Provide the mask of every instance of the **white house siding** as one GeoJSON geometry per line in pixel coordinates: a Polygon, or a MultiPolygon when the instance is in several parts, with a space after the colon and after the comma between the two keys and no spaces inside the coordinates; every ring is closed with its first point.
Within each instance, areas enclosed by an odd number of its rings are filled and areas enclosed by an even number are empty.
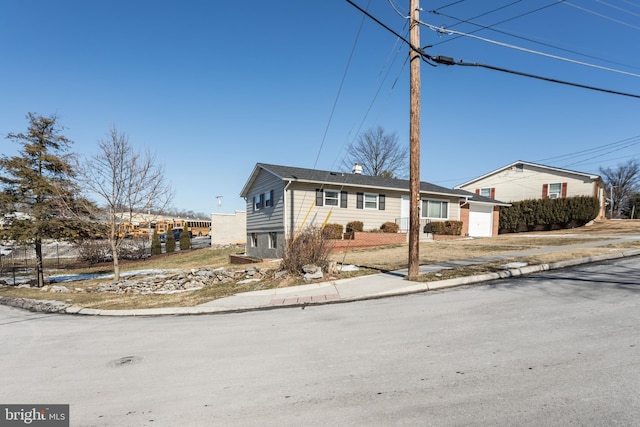
{"type": "Polygon", "coordinates": [[[325,186],[297,183],[289,189],[287,203],[290,207],[287,222],[294,233],[307,226],[322,226],[325,222],[333,224],[341,224],[346,227],[347,223],[354,221],[362,221],[364,230],[379,229],[384,222],[393,222],[400,217],[400,204],[401,192],[389,190],[358,188],[351,187],[343,188],[336,186],[325,186]],[[316,189],[347,191],[347,208],[336,206],[315,206],[316,189]],[[357,209],[357,193],[383,194],[385,198],[385,209],[357,209]]]}
{"type": "Polygon", "coordinates": [[[513,167],[476,181],[470,184],[460,187],[464,190],[475,193],[477,189],[488,188],[495,188],[495,193],[491,196],[495,199],[508,202],[542,198],[544,184],[567,183],[566,197],[583,196],[597,196],[595,187],[589,176],[548,170],[527,165],[520,169],[513,167]]]}
{"type": "MultiPolygon", "coordinates": [[[[323,190],[347,191],[347,208],[342,208],[338,206],[315,206],[316,189],[322,188],[320,185],[306,184],[296,184],[288,189],[287,227],[295,233],[306,226],[321,226],[326,222],[330,224],[340,224],[344,226],[353,221],[362,221],[364,231],[378,229],[384,222],[394,222],[401,218],[401,197],[408,193],[395,190],[374,189],[349,187],[343,188],[336,186],[323,186],[323,190]],[[385,210],[363,209],[357,209],[357,193],[383,194],[385,198],[385,210]]],[[[432,221],[443,220],[460,220],[459,197],[452,197],[433,195],[423,195],[422,199],[445,201],[449,202],[448,218],[438,219],[432,219],[432,221]]]]}

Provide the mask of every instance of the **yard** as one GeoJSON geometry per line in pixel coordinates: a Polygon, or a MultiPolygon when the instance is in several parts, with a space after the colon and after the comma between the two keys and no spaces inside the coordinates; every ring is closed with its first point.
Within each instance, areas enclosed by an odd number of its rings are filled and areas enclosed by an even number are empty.
{"type": "MultiPolygon", "coordinates": [[[[122,272],[134,272],[140,270],[158,270],[215,268],[240,269],[250,268],[266,272],[263,280],[244,284],[228,283],[209,286],[193,291],[168,295],[147,294],[143,295],[100,293],[91,291],[95,287],[111,281],[110,277],[99,277],[112,271],[109,263],[92,266],[70,265],[63,269],[49,268],[46,273],[48,277],[56,275],[82,275],[86,279],[65,282],[64,286],[69,289],[69,293],[54,293],[35,288],[8,286],[0,286],[0,297],[62,300],[85,307],[110,309],[121,308],[141,308],[195,305],[241,292],[302,284],[302,278],[289,276],[277,277],[273,274],[278,268],[277,261],[246,265],[229,265],[229,254],[240,252],[242,248],[235,247],[223,249],[204,248],[155,257],[142,261],[129,261],[122,264],[122,272]]],[[[588,240],[602,242],[602,246],[595,248],[558,250],[550,253],[525,257],[517,257],[498,263],[487,263],[448,270],[437,275],[425,275],[420,279],[428,281],[494,271],[501,268],[498,264],[516,261],[537,264],[609,253],[622,247],[640,248],[640,220],[606,221],[575,229],[502,235],[493,238],[466,239],[428,242],[420,244],[420,261],[421,265],[508,253],[550,246],[560,248],[588,240]],[[637,235],[638,239],[624,244],[608,245],[606,241],[628,235],[637,235]]],[[[332,255],[332,260],[344,265],[355,265],[359,267],[358,271],[340,273],[324,279],[329,280],[407,268],[408,246],[404,244],[390,247],[351,251],[332,255]]]]}

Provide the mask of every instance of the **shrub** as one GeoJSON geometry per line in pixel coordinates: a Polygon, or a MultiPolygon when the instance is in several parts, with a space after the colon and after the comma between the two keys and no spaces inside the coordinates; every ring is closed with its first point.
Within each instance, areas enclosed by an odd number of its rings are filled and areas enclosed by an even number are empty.
{"type": "Polygon", "coordinates": [[[346,231],[349,232],[362,232],[363,230],[364,225],[362,221],[352,221],[348,223],[347,222],[346,231]]]}
{"type": "Polygon", "coordinates": [[[594,197],[577,196],[568,198],[552,199],[536,199],[513,202],[511,207],[501,207],[499,227],[501,233],[508,232],[528,231],[539,229],[569,228],[583,225],[596,218],[599,211],[599,203],[598,198],[594,197]]]}
{"type": "Polygon", "coordinates": [[[298,274],[302,272],[302,266],[309,264],[313,264],[321,268],[325,271],[328,265],[331,246],[321,229],[314,227],[308,227],[301,232],[297,237],[293,237],[288,240],[287,244],[281,265],[281,268],[293,274],[298,274]]]}
{"type": "Polygon", "coordinates": [[[176,243],[175,239],[171,225],[168,225],[166,233],[165,248],[165,252],[168,253],[175,252],[176,247],[176,243]]]}
{"type": "Polygon", "coordinates": [[[388,233],[397,233],[399,230],[399,225],[394,222],[386,222],[382,224],[380,228],[383,232],[388,233]]]}
{"type": "Polygon", "coordinates": [[[330,239],[342,239],[343,229],[344,228],[342,224],[328,224],[323,228],[322,232],[325,238],[330,239]]]}
{"type": "Polygon", "coordinates": [[[156,229],[155,228],[152,236],[151,249],[151,255],[160,255],[162,252],[161,243],[156,229]]]}
{"type": "Polygon", "coordinates": [[[77,244],[78,258],[80,260],[89,262],[89,264],[93,264],[112,260],[111,248],[109,242],[105,240],[91,240],[84,240],[77,244]]]}
{"type": "Polygon", "coordinates": [[[124,241],[118,252],[120,258],[125,259],[140,259],[145,257],[147,253],[148,241],[147,237],[139,236],[141,237],[133,237],[132,239],[128,239],[124,241]]]}
{"type": "Polygon", "coordinates": [[[185,220],[183,230],[179,238],[180,248],[180,250],[184,250],[192,248],[191,247],[191,242],[190,233],[186,222],[185,220]]]}
{"type": "Polygon", "coordinates": [[[448,221],[438,221],[432,222],[428,224],[433,234],[446,235],[461,235],[463,223],[460,221],[446,220],[448,221]]]}

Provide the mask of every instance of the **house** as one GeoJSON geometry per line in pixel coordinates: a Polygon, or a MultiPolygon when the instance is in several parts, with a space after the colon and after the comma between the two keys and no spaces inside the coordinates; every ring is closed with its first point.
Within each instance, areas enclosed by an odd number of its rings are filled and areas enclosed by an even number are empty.
{"type": "MultiPolygon", "coordinates": [[[[337,172],[258,163],[254,168],[240,195],[246,200],[247,255],[263,258],[274,258],[283,256],[286,239],[306,226],[321,226],[327,223],[347,224],[352,221],[363,221],[364,230],[379,229],[384,222],[396,222],[400,227],[400,231],[407,231],[409,224],[409,205],[410,184],[408,180],[363,175],[354,167],[354,173],[337,172]]],[[[462,235],[479,236],[495,236],[498,232],[499,207],[509,205],[481,195],[458,189],[450,189],[423,182],[420,186],[420,209],[422,222],[452,220],[463,221],[462,235]]]]}
{"type": "Polygon", "coordinates": [[[578,196],[593,196],[598,198],[600,202],[600,210],[598,218],[602,220],[605,216],[605,206],[606,198],[605,185],[601,177],[597,175],[548,166],[522,161],[517,161],[454,187],[488,197],[510,202],[542,198],[562,198],[578,196]]]}

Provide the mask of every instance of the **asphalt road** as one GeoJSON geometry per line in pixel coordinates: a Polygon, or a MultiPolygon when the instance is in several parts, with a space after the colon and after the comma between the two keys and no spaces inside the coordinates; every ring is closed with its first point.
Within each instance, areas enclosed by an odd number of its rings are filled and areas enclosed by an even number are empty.
{"type": "Polygon", "coordinates": [[[634,258],[543,273],[531,277],[436,292],[354,303],[223,315],[147,318],[118,318],[36,314],[0,305],[0,403],[70,403],[71,426],[133,426],[432,425],[599,426],[640,424],[640,258],[634,258]]]}

